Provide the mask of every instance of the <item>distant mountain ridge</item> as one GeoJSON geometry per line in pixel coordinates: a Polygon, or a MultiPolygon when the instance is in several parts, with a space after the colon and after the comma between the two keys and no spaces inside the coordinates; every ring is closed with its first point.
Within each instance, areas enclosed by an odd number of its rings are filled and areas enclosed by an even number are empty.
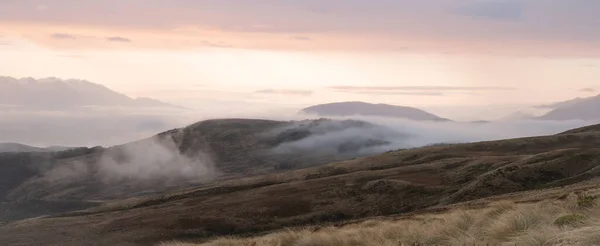
{"type": "Polygon", "coordinates": [[[56,152],[69,150],[74,148],[75,147],[53,146],[52,146],[45,148],[36,147],[18,143],[7,142],[9,143],[0,143],[0,153],[7,153],[11,152],[14,153],[35,152],[56,152]]]}
{"type": "Polygon", "coordinates": [[[26,145],[17,143],[0,143],[0,153],[13,152],[17,153],[24,152],[50,152],[51,150],[26,145]]]}
{"type": "Polygon", "coordinates": [[[596,120],[600,119],[600,95],[591,97],[583,98],[578,98],[570,100],[543,106],[539,107],[553,108],[553,110],[542,116],[538,119],[547,120],[596,120]]]}
{"type": "Polygon", "coordinates": [[[39,79],[29,78],[24,78],[18,79],[10,77],[0,77],[0,105],[21,107],[37,109],[65,109],[88,106],[129,107],[152,107],[181,108],[181,107],[149,98],[132,98],[120,93],[114,91],[102,85],[83,80],[70,79],[66,80],[52,77],[39,79]]]}
{"type": "Polygon", "coordinates": [[[351,102],[340,102],[317,105],[306,108],[301,110],[302,113],[313,114],[320,116],[357,116],[355,115],[370,116],[389,117],[402,118],[420,121],[450,121],[449,119],[443,118],[420,109],[410,107],[390,105],[388,104],[374,104],[356,101],[351,102]]]}

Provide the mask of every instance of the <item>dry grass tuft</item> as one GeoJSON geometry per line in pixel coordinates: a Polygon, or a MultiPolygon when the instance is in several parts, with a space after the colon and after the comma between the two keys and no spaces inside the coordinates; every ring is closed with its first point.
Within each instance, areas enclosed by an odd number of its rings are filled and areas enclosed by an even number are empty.
{"type": "MultiPolygon", "coordinates": [[[[426,214],[407,219],[394,221],[370,220],[342,227],[330,227],[317,230],[306,229],[300,230],[286,230],[254,238],[223,238],[203,244],[207,246],[282,246],[286,245],[303,246],[329,245],[333,246],[350,245],[477,245],[485,244],[502,245],[600,245],[600,207],[591,202],[582,207],[582,200],[588,201],[590,196],[573,195],[578,199],[568,199],[553,201],[545,201],[532,204],[517,204],[505,201],[492,204],[482,209],[471,210],[459,209],[441,214],[426,214]]],[[[192,244],[175,242],[161,244],[161,246],[187,246],[192,244]]]]}

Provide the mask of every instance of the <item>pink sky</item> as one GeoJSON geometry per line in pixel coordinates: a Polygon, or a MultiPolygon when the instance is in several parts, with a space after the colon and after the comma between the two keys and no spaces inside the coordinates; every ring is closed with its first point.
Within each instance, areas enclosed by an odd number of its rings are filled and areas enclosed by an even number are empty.
{"type": "Polygon", "coordinates": [[[277,1],[259,0],[202,1],[182,0],[123,0],[119,1],[79,0],[0,0],[0,75],[18,77],[53,77],[86,79],[134,96],[150,96],[180,103],[232,99],[264,103],[284,103],[311,104],[331,101],[354,100],[410,105],[464,105],[537,103],[598,94],[600,73],[600,0],[424,0],[420,1],[384,0],[277,1]]]}

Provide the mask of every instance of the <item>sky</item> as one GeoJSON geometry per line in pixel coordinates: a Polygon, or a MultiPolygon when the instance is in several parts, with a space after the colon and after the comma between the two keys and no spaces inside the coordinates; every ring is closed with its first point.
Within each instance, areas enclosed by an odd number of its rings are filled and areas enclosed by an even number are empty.
{"type": "Polygon", "coordinates": [[[326,1],[306,0],[59,0],[0,0],[0,76],[44,78],[51,77],[84,79],[132,96],[148,96],[187,106],[199,107],[221,103],[225,105],[307,105],[337,101],[362,101],[424,107],[511,105],[537,104],[599,94],[600,88],[600,0],[332,0],[326,1]]]}

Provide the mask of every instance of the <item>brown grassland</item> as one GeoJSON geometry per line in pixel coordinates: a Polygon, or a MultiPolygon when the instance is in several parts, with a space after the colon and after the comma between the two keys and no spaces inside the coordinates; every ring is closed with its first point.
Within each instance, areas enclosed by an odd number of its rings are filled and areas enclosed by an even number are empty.
{"type": "Polygon", "coordinates": [[[583,194],[573,194],[561,199],[552,199],[531,203],[517,203],[510,201],[493,202],[482,208],[456,208],[440,213],[425,213],[395,220],[382,218],[368,220],[338,227],[309,227],[298,229],[288,229],[258,237],[244,238],[225,237],[201,244],[174,242],[162,242],[159,246],[192,246],[196,245],[215,246],[269,246],[292,245],[302,246],[325,245],[337,246],[348,245],[452,245],[522,245],[530,246],[539,245],[600,245],[600,207],[595,202],[599,190],[590,190],[583,194]]]}

